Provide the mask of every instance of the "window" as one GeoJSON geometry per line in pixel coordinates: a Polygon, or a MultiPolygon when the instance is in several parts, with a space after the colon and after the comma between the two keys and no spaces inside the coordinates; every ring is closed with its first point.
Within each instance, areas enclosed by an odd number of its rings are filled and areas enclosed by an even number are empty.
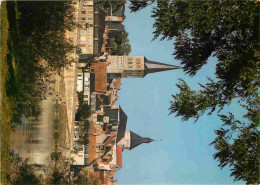
{"type": "Polygon", "coordinates": [[[84,17],[81,18],[82,22],[83,21],[87,19],[84,17]]]}
{"type": "Polygon", "coordinates": [[[89,159],[88,158],[84,158],[84,165],[87,165],[89,163],[89,159]]]}
{"type": "Polygon", "coordinates": [[[136,64],[140,64],[140,58],[137,58],[136,60],[136,64]]]}
{"type": "Polygon", "coordinates": [[[85,34],[86,32],[86,30],[81,30],[81,34],[85,34]]]}
{"type": "Polygon", "coordinates": [[[88,14],[93,14],[93,11],[88,11],[88,14]]]}
{"type": "Polygon", "coordinates": [[[88,20],[93,20],[93,18],[88,18],[88,20]]]}
{"type": "Polygon", "coordinates": [[[88,98],[88,95],[84,95],[84,98],[88,98]]]}
{"type": "Polygon", "coordinates": [[[142,71],[136,71],[136,75],[142,75],[142,71]]]}
{"type": "Polygon", "coordinates": [[[86,37],[80,37],[80,38],[81,41],[85,41],[86,39],[86,37]]]}
{"type": "Polygon", "coordinates": [[[81,11],[81,14],[86,14],[86,11],[81,11]]]}
{"type": "Polygon", "coordinates": [[[128,71],[127,73],[130,75],[134,75],[134,71],[128,71]]]}
{"type": "Polygon", "coordinates": [[[85,154],[88,154],[89,152],[89,146],[85,146],[85,154]]]}
{"type": "Polygon", "coordinates": [[[93,27],[93,24],[89,24],[89,27],[93,27]]]}

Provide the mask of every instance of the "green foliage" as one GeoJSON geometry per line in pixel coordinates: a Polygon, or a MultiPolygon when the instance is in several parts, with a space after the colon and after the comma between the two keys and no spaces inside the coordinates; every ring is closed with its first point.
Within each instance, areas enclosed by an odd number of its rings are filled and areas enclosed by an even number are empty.
{"type": "Polygon", "coordinates": [[[260,2],[246,1],[239,1],[234,0],[230,1],[159,1],[157,6],[153,11],[153,16],[155,19],[155,39],[162,35],[161,39],[175,39],[175,50],[174,54],[176,59],[182,62],[184,71],[191,75],[195,75],[200,68],[207,63],[210,56],[215,56],[218,60],[216,71],[216,76],[227,89],[233,90],[232,94],[237,93],[244,96],[249,96],[253,94],[259,86],[259,56],[255,55],[255,50],[259,48],[259,14],[260,2]]]}
{"type": "Polygon", "coordinates": [[[175,59],[180,60],[184,70],[189,75],[194,76],[201,67],[205,65],[212,56],[217,58],[216,73],[216,80],[208,78],[207,84],[199,84],[201,89],[197,91],[191,90],[184,80],[180,80],[177,86],[181,91],[173,96],[173,101],[171,101],[170,114],[174,114],[181,117],[184,122],[194,117],[196,122],[199,117],[206,113],[210,115],[216,110],[220,111],[226,106],[231,104],[234,99],[237,103],[246,102],[248,106],[254,105],[255,109],[248,108],[248,113],[244,116],[249,120],[249,124],[234,119],[232,113],[229,116],[221,115],[221,119],[224,123],[222,128],[216,131],[217,137],[212,143],[218,151],[214,156],[220,163],[219,167],[231,166],[232,171],[231,176],[235,176],[235,180],[243,180],[250,184],[257,183],[259,176],[258,171],[259,135],[257,128],[259,125],[259,106],[255,106],[258,99],[258,89],[260,84],[259,75],[260,65],[259,58],[259,39],[260,1],[239,1],[235,0],[225,1],[181,1],[157,1],[157,5],[154,9],[152,15],[155,19],[154,28],[154,39],[158,38],[171,40],[174,39],[174,51],[175,59]],[[258,116],[252,116],[258,112],[258,116]],[[225,127],[231,127],[227,129],[225,127]]]}
{"type": "Polygon", "coordinates": [[[129,55],[129,54],[131,51],[131,46],[129,42],[128,35],[129,35],[128,32],[124,31],[122,32],[113,32],[109,34],[109,38],[110,38],[109,44],[112,48],[112,55],[129,55]]]}
{"type": "Polygon", "coordinates": [[[57,150],[51,154],[51,157],[49,161],[49,165],[45,168],[46,177],[44,180],[44,184],[49,185],[57,185],[70,184],[70,160],[65,158],[66,157],[62,156],[60,151],[57,150]]]}
{"type": "MultiPolygon", "coordinates": [[[[179,79],[179,84],[175,85],[180,89],[180,92],[175,95],[172,95],[174,101],[171,101],[170,114],[174,113],[178,116],[181,116],[183,121],[186,121],[191,118],[195,118],[197,121],[201,115],[208,111],[207,115],[211,115],[217,108],[219,113],[225,106],[230,104],[235,97],[240,101],[244,100],[248,97],[241,96],[237,93],[233,93],[233,89],[226,88],[222,81],[215,81],[208,77],[208,83],[205,85],[199,84],[201,88],[198,92],[191,90],[184,80],[179,79]]],[[[251,97],[256,98],[258,95],[254,93],[251,97]]]]}
{"type": "Polygon", "coordinates": [[[78,142],[82,144],[87,145],[89,143],[88,136],[88,131],[90,127],[90,123],[88,119],[90,117],[91,113],[91,111],[90,106],[85,103],[84,102],[84,92],[82,91],[83,92],[78,92],[78,97],[79,105],[75,118],[77,121],[82,121],[80,122],[79,122],[80,132],[80,137],[78,142]]]}
{"type": "Polygon", "coordinates": [[[222,168],[228,165],[230,166],[232,171],[231,176],[234,176],[234,180],[244,180],[248,184],[259,184],[259,164],[260,160],[259,156],[260,152],[259,138],[260,132],[259,133],[260,118],[259,99],[257,103],[253,103],[249,106],[245,106],[248,112],[244,117],[251,121],[247,123],[235,120],[233,113],[229,113],[229,115],[220,115],[220,117],[224,124],[223,124],[221,128],[215,131],[217,136],[213,142],[211,143],[215,148],[218,152],[214,155],[214,159],[217,159],[219,162],[219,166],[222,168]]]}
{"type": "Polygon", "coordinates": [[[36,117],[40,114],[40,109],[38,103],[41,99],[45,98],[50,89],[49,84],[54,82],[51,77],[51,71],[59,70],[61,68],[71,63],[72,59],[68,58],[67,53],[74,51],[74,46],[65,36],[66,30],[71,30],[75,27],[75,23],[73,21],[73,2],[64,2],[60,1],[51,3],[47,2],[17,1],[19,2],[7,2],[9,28],[8,47],[9,51],[8,56],[8,61],[11,78],[9,78],[9,82],[6,86],[6,90],[9,96],[12,96],[15,102],[14,109],[13,122],[19,123],[22,114],[28,118],[33,116],[36,117]]]}
{"type": "MultiPolygon", "coordinates": [[[[96,6],[100,6],[104,8],[105,9],[110,9],[112,6],[112,10],[115,11],[119,9],[120,8],[125,5],[126,1],[124,0],[119,0],[115,1],[111,0],[106,0],[108,1],[96,1],[95,4],[96,6]]],[[[140,1],[134,0],[130,0],[129,9],[130,7],[131,12],[136,12],[150,5],[156,1],[154,0],[138,0],[140,1]]]]}
{"type": "Polygon", "coordinates": [[[95,1],[95,6],[99,7],[97,6],[99,6],[105,9],[106,10],[110,9],[112,7],[113,12],[114,11],[116,11],[120,8],[125,5],[126,1],[124,0],[120,0],[116,1],[112,0],[108,0],[104,1],[95,1]]]}
{"type": "Polygon", "coordinates": [[[85,119],[87,120],[83,120],[85,121],[79,123],[80,131],[79,136],[79,140],[77,141],[81,144],[85,145],[89,144],[88,133],[88,132],[90,128],[90,124],[89,120],[85,119]]]}
{"type": "Polygon", "coordinates": [[[176,39],[175,44],[175,50],[174,54],[176,59],[179,59],[184,66],[184,71],[191,75],[195,75],[202,66],[207,63],[210,56],[215,56],[218,60],[216,68],[216,81],[209,79],[206,85],[200,84],[202,90],[197,92],[191,91],[187,85],[183,82],[177,85],[181,91],[179,94],[173,96],[174,100],[171,103],[171,113],[176,113],[177,116],[182,116],[184,121],[193,117],[197,119],[208,109],[210,109],[209,115],[217,108],[222,109],[225,105],[229,105],[235,97],[239,101],[249,100],[257,97],[257,91],[260,84],[259,77],[259,61],[260,57],[256,54],[256,48],[259,48],[259,11],[260,3],[251,1],[188,1],[160,1],[152,13],[156,20],[154,26],[156,29],[154,33],[156,38],[162,35],[162,39],[176,39]]]}
{"type": "Polygon", "coordinates": [[[91,175],[88,174],[88,171],[84,170],[81,170],[79,173],[79,174],[75,179],[73,183],[73,184],[78,185],[96,185],[100,184],[100,181],[98,177],[91,175]]]}
{"type": "Polygon", "coordinates": [[[83,93],[85,92],[81,91],[83,92],[78,92],[78,96],[79,106],[75,117],[76,117],[75,119],[79,121],[82,121],[86,119],[91,115],[91,111],[90,106],[85,103],[84,102],[84,97],[83,93]]]}
{"type": "Polygon", "coordinates": [[[140,0],[138,1],[134,0],[130,0],[130,4],[129,7],[131,11],[132,12],[136,12],[154,3],[156,1],[154,0],[140,0]]]}
{"type": "Polygon", "coordinates": [[[8,179],[9,183],[13,185],[19,185],[23,184],[30,185],[40,185],[41,183],[41,179],[34,174],[34,170],[33,166],[28,164],[28,159],[24,160],[16,154],[15,155],[12,151],[10,154],[10,168],[11,172],[8,179]]]}

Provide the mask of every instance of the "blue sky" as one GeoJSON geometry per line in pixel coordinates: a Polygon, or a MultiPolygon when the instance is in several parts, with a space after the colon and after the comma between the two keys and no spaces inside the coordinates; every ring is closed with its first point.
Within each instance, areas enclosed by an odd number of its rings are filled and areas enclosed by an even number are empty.
{"type": "MultiPolygon", "coordinates": [[[[213,159],[215,149],[209,145],[215,137],[214,130],[220,128],[221,122],[216,114],[201,117],[198,122],[194,124],[192,119],[186,122],[181,122],[181,118],[175,118],[174,115],[168,115],[169,102],[172,100],[171,95],[179,92],[176,85],[178,78],[183,78],[193,90],[199,89],[198,82],[203,84],[207,81],[206,76],[214,77],[216,60],[212,57],[208,63],[199,71],[196,76],[192,78],[185,74],[180,70],[169,71],[148,75],[144,78],[123,79],[118,101],[117,102],[123,109],[128,116],[127,130],[131,130],[141,136],[163,140],[147,144],[141,145],[131,151],[125,150],[123,153],[123,168],[117,172],[114,178],[118,179],[117,184],[233,184],[233,177],[229,177],[230,172],[228,167],[221,170],[218,166],[218,162],[213,159]]],[[[124,24],[129,35],[130,43],[132,47],[131,56],[145,56],[150,60],[167,63],[175,65],[180,65],[180,61],[175,61],[173,55],[173,41],[161,41],[158,39],[152,42],[153,34],[153,26],[154,19],[150,17],[152,8],[148,7],[142,11],[130,14],[128,8],[126,11],[126,17],[124,24]]],[[[231,106],[224,109],[223,113],[231,111],[235,114],[244,111],[239,106],[232,104],[231,106]]],[[[236,184],[245,184],[242,182],[236,182],[236,184]]]]}

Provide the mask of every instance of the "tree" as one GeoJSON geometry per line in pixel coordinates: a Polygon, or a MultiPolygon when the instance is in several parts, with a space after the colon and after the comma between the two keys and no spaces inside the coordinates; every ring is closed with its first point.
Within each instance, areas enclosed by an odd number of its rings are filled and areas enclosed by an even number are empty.
{"type": "MultiPolygon", "coordinates": [[[[191,90],[185,81],[181,79],[177,85],[181,92],[173,96],[173,101],[171,102],[170,113],[181,117],[184,122],[194,117],[197,122],[198,118],[206,113],[210,115],[216,110],[220,111],[226,106],[232,103],[234,100],[239,103],[243,102],[249,106],[258,99],[258,89],[260,84],[259,75],[260,58],[259,54],[260,2],[258,1],[239,1],[235,0],[225,1],[172,1],[158,1],[151,14],[155,18],[154,29],[154,39],[158,38],[170,40],[174,39],[174,53],[175,59],[180,60],[185,72],[191,76],[195,76],[197,72],[203,66],[209,62],[209,57],[213,57],[217,58],[216,72],[216,79],[209,79],[206,84],[199,84],[201,89],[197,91],[191,90]]],[[[255,136],[260,134],[255,130],[259,125],[260,120],[258,115],[253,119],[247,116],[253,114],[249,112],[245,117],[251,121],[247,124],[238,121],[234,121],[232,113],[228,116],[220,115],[225,126],[230,126],[231,130],[222,128],[216,131],[217,137],[212,143],[218,151],[214,156],[220,163],[221,168],[229,164],[232,168],[232,175],[237,180],[241,179],[249,183],[257,183],[258,168],[254,166],[252,160],[256,162],[259,142],[259,138],[255,136]]],[[[140,2],[133,6],[132,11],[138,11],[150,3],[140,2]]],[[[259,113],[259,106],[253,110],[259,113]]]]}
{"type": "MultiPolygon", "coordinates": [[[[107,0],[109,1],[96,1],[95,4],[96,6],[100,6],[104,8],[105,9],[110,9],[112,6],[112,10],[115,11],[122,7],[123,5],[124,7],[126,2],[125,0],[121,0],[115,1],[107,0]]],[[[130,2],[129,7],[132,12],[135,12],[140,10],[150,5],[156,1],[154,0],[138,0],[140,1],[134,0],[130,0],[130,2]]]]}
{"type": "Polygon", "coordinates": [[[31,2],[22,1],[16,2],[7,2],[9,30],[8,41],[9,59],[12,60],[13,65],[12,67],[15,75],[11,77],[12,80],[9,86],[13,86],[17,89],[10,89],[15,93],[11,94],[7,85],[7,90],[10,95],[12,95],[15,102],[13,119],[12,122],[21,123],[21,114],[28,118],[39,114],[39,106],[37,105],[40,100],[45,98],[50,90],[49,84],[55,81],[51,77],[51,72],[58,70],[69,64],[74,60],[68,56],[69,53],[74,51],[75,49],[72,42],[66,38],[66,31],[70,31],[74,29],[76,25],[74,21],[74,11],[73,2],[65,2],[59,1],[50,3],[48,2],[31,2]]]}
{"type": "Polygon", "coordinates": [[[233,114],[229,112],[229,115],[220,115],[221,119],[224,123],[221,128],[215,131],[217,136],[213,142],[211,143],[215,148],[218,152],[214,155],[214,159],[218,160],[220,164],[218,165],[222,168],[228,165],[230,166],[232,171],[231,176],[234,176],[235,180],[243,180],[247,182],[247,184],[259,184],[259,178],[260,150],[259,139],[260,131],[257,129],[259,128],[260,112],[259,106],[260,106],[259,100],[255,102],[250,103],[250,106],[244,106],[248,112],[244,117],[251,121],[247,123],[235,119],[233,114]]]}
{"type": "Polygon", "coordinates": [[[87,145],[89,141],[88,138],[88,131],[90,127],[90,123],[88,119],[90,117],[91,113],[91,111],[90,106],[85,103],[84,102],[84,92],[82,91],[83,92],[78,92],[78,96],[79,106],[76,113],[75,118],[78,121],[80,121],[78,126],[80,127],[79,141],[77,141],[81,144],[87,145]]]}
{"type": "Polygon", "coordinates": [[[41,179],[35,175],[33,165],[29,165],[28,163],[28,159],[24,160],[16,154],[15,154],[12,152],[10,152],[10,164],[9,169],[10,167],[10,172],[8,178],[9,183],[13,185],[19,185],[23,184],[32,185],[40,185],[41,183],[41,179]]]}
{"type": "Polygon", "coordinates": [[[99,6],[105,9],[106,10],[110,9],[111,7],[113,11],[117,11],[119,9],[123,6],[125,5],[126,1],[124,0],[112,1],[114,0],[109,0],[105,1],[95,1],[95,6],[99,6]]]}
{"type": "Polygon", "coordinates": [[[70,184],[71,180],[70,179],[70,159],[68,159],[64,156],[62,156],[61,152],[56,148],[54,152],[52,153],[51,154],[48,166],[46,167],[45,172],[46,176],[45,180],[45,184],[50,185],[57,185],[70,184]]]}
{"type": "MultiPolygon", "coordinates": [[[[259,18],[260,2],[256,1],[241,1],[233,0],[231,1],[176,1],[158,1],[156,6],[154,7],[152,17],[155,17],[154,29],[154,39],[161,37],[161,40],[166,39],[171,40],[176,39],[174,44],[175,48],[174,54],[176,59],[181,61],[184,71],[193,77],[199,69],[208,62],[208,58],[211,56],[217,57],[218,61],[216,68],[216,76],[217,80],[216,85],[223,90],[223,97],[222,102],[229,102],[235,97],[252,98],[254,94],[259,86],[259,53],[258,49],[260,45],[259,38],[259,18]]],[[[136,7],[131,10],[136,11],[144,7],[141,3],[136,3],[136,7]]]]}
{"type": "Polygon", "coordinates": [[[136,12],[154,3],[156,1],[154,0],[140,0],[138,1],[134,0],[130,0],[130,4],[129,7],[131,11],[132,12],[136,12]]]}
{"type": "Polygon", "coordinates": [[[81,170],[79,173],[79,175],[75,178],[74,183],[76,185],[96,185],[100,184],[100,181],[98,177],[91,175],[89,175],[89,172],[85,170],[81,170]]]}
{"type": "MultiPolygon", "coordinates": [[[[156,29],[155,34],[155,39],[161,35],[163,39],[171,39],[176,38],[174,55],[184,66],[184,71],[192,76],[204,65],[207,63],[210,56],[214,56],[218,59],[218,63],[216,67],[216,80],[208,78],[206,85],[200,84],[201,90],[197,91],[191,90],[184,80],[180,80],[177,86],[181,92],[173,96],[173,101],[171,102],[170,113],[182,117],[183,122],[193,117],[197,121],[201,115],[207,112],[209,116],[216,110],[220,111],[234,100],[238,102],[244,102],[251,106],[251,101],[256,101],[258,97],[259,77],[259,56],[256,55],[256,51],[259,47],[259,12],[259,2],[244,1],[212,1],[208,2],[192,1],[186,2],[182,1],[158,2],[158,7],[153,11],[153,15],[156,19],[155,25],[156,29]]],[[[243,180],[250,184],[257,183],[259,177],[258,160],[257,153],[259,153],[259,141],[257,128],[260,122],[259,116],[250,117],[252,113],[252,108],[246,116],[251,122],[247,124],[234,119],[232,113],[228,116],[220,115],[221,120],[224,122],[223,126],[229,126],[232,128],[224,129],[223,127],[216,131],[217,137],[212,143],[218,151],[213,157],[220,162],[219,166],[223,168],[224,166],[229,165],[235,180],[243,180]]],[[[259,114],[259,106],[253,110],[259,114]]]]}
{"type": "Polygon", "coordinates": [[[129,55],[129,54],[131,51],[131,45],[130,45],[128,37],[129,33],[124,30],[123,32],[115,32],[109,33],[110,40],[109,45],[112,47],[113,51],[111,54],[114,55],[129,55]]]}
{"type": "Polygon", "coordinates": [[[81,91],[83,92],[78,92],[78,96],[79,106],[76,113],[75,119],[79,121],[83,121],[87,119],[91,114],[90,106],[85,103],[84,102],[84,97],[83,93],[85,92],[81,91]]]}

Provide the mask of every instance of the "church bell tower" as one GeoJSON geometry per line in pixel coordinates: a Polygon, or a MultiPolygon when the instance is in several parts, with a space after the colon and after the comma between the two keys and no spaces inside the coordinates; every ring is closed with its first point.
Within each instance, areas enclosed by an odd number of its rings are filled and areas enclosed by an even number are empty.
{"type": "Polygon", "coordinates": [[[151,73],[159,72],[164,71],[176,69],[180,69],[181,67],[173,65],[156,62],[148,60],[143,56],[122,56],[111,55],[108,59],[108,63],[107,72],[109,77],[112,78],[116,78],[118,77],[123,78],[127,78],[131,77],[136,78],[142,78],[148,74],[151,73]]]}

